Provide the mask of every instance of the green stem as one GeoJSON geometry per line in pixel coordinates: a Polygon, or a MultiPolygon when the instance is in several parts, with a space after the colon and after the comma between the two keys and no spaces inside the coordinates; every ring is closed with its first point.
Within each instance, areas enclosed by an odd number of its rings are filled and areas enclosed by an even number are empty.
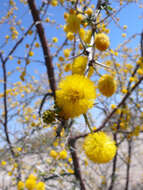
{"type": "Polygon", "coordinates": [[[93,133],[93,131],[91,127],[86,114],[83,114],[85,121],[91,133],[93,133]]]}

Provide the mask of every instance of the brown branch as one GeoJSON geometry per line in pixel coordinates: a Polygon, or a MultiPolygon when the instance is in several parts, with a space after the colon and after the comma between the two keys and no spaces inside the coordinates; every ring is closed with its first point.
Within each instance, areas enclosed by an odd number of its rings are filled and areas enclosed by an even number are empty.
{"type": "Polygon", "coordinates": [[[41,117],[41,113],[42,109],[47,97],[49,96],[53,96],[53,94],[51,93],[46,93],[43,98],[40,104],[39,110],[38,114],[39,112],[39,117],[41,117]]]}
{"type": "Polygon", "coordinates": [[[49,50],[48,45],[45,34],[43,26],[41,23],[41,19],[40,18],[38,9],[36,7],[35,1],[33,0],[28,0],[28,4],[31,11],[32,16],[37,30],[37,32],[39,36],[41,44],[43,51],[45,62],[46,67],[47,71],[48,79],[49,79],[50,87],[52,91],[53,95],[54,93],[54,99],[55,97],[56,84],[55,80],[54,69],[52,63],[52,59],[50,55],[50,51],[49,50]]]}
{"type": "Polygon", "coordinates": [[[126,180],[125,190],[128,190],[129,188],[130,175],[128,174],[130,174],[131,162],[132,148],[132,140],[131,138],[128,142],[128,154],[127,167],[126,180]]]}
{"type": "Polygon", "coordinates": [[[78,155],[77,157],[75,142],[76,144],[75,138],[70,137],[68,141],[69,148],[73,162],[74,170],[74,174],[77,180],[79,181],[80,185],[80,190],[86,190],[84,183],[82,178],[81,173],[79,162],[78,155]]]}
{"type": "MultiPolygon", "coordinates": [[[[116,154],[113,160],[113,164],[111,178],[110,186],[109,186],[108,190],[112,190],[114,186],[116,175],[117,160],[118,153],[118,149],[117,148],[116,154]]],[[[123,109],[122,112],[121,111],[117,126],[117,130],[113,136],[114,136],[114,140],[117,146],[118,146],[118,140],[117,142],[118,138],[117,134],[120,127],[121,120],[123,116],[123,109]]]]}
{"type": "Polygon", "coordinates": [[[3,94],[4,110],[4,131],[6,138],[6,140],[8,144],[11,154],[15,161],[18,165],[17,170],[18,174],[17,179],[17,183],[21,178],[20,167],[18,159],[17,160],[16,155],[13,148],[9,135],[8,128],[8,111],[7,96],[7,78],[6,67],[6,63],[4,59],[3,58],[2,54],[0,52],[0,58],[2,63],[3,77],[3,92],[4,96],[3,94]]]}
{"type": "Polygon", "coordinates": [[[141,48],[141,57],[143,57],[143,31],[141,34],[141,42],[140,40],[141,48]]]}
{"type": "Polygon", "coordinates": [[[43,178],[45,182],[46,181],[54,179],[62,176],[62,177],[67,176],[73,176],[75,174],[69,173],[62,173],[64,174],[56,175],[57,174],[47,177],[44,176],[43,178]]]}
{"type": "Polygon", "coordinates": [[[12,146],[9,136],[8,131],[8,116],[7,101],[7,82],[6,67],[5,62],[2,56],[2,54],[0,54],[0,58],[2,63],[3,77],[3,88],[4,96],[3,94],[4,109],[4,133],[5,131],[6,139],[7,141],[12,155],[14,156],[14,152],[12,146]]]}

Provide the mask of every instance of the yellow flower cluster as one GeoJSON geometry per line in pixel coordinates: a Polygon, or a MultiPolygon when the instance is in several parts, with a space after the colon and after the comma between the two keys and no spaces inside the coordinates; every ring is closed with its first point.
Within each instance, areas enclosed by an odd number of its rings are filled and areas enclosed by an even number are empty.
{"type": "Polygon", "coordinates": [[[90,134],[85,138],[83,147],[85,152],[85,153],[89,159],[96,163],[100,164],[101,163],[106,163],[113,159],[116,153],[116,149],[115,142],[108,136],[103,132],[98,132],[96,133],[90,134]]]}
{"type": "Polygon", "coordinates": [[[67,23],[65,27],[65,32],[67,32],[78,33],[80,29],[80,26],[82,18],[81,15],[78,14],[78,15],[74,13],[73,14],[69,14],[66,20],[67,23]]]}
{"type": "Polygon", "coordinates": [[[17,190],[24,190],[24,188],[25,186],[27,190],[45,190],[45,183],[41,181],[39,182],[37,182],[37,177],[32,174],[30,174],[25,183],[21,181],[19,181],[17,186],[17,190]]]}
{"type": "Polygon", "coordinates": [[[139,64],[140,68],[143,69],[143,57],[141,57],[137,60],[137,64],[139,64]]]}
{"type": "Polygon", "coordinates": [[[81,39],[86,43],[89,44],[91,40],[92,35],[92,31],[90,30],[86,30],[82,28],[80,28],[79,34],[81,39]]]}
{"type": "Polygon", "coordinates": [[[105,51],[109,46],[110,45],[110,41],[107,35],[103,33],[99,33],[95,35],[95,39],[94,43],[97,49],[101,51],[105,51]]]}
{"type": "Polygon", "coordinates": [[[51,150],[50,152],[50,156],[55,159],[62,159],[63,160],[67,158],[67,151],[65,149],[59,152],[54,151],[56,150],[51,150]]]}
{"type": "Polygon", "coordinates": [[[87,112],[88,108],[92,108],[96,94],[95,91],[94,83],[89,79],[81,75],[73,74],[75,75],[72,75],[68,76],[59,83],[59,88],[56,92],[56,101],[57,105],[61,110],[61,116],[66,119],[71,118],[73,118],[87,112]]]}
{"type": "Polygon", "coordinates": [[[11,36],[13,40],[18,38],[18,34],[19,34],[15,27],[10,27],[11,32],[11,36]]]}
{"type": "Polygon", "coordinates": [[[101,93],[102,94],[107,97],[109,97],[111,96],[115,93],[116,89],[116,85],[117,87],[116,82],[113,77],[113,76],[106,74],[104,75],[99,79],[98,84],[98,88],[101,93]]]}
{"type": "Polygon", "coordinates": [[[76,58],[75,59],[72,65],[72,73],[74,74],[78,74],[83,75],[85,71],[87,65],[88,59],[88,58],[84,56],[80,56],[76,58]]]}

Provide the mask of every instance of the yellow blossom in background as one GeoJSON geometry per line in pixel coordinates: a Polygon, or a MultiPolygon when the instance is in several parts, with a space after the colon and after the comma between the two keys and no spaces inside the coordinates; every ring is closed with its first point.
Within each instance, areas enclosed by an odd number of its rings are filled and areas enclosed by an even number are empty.
{"type": "Polygon", "coordinates": [[[31,31],[30,29],[28,32],[29,35],[32,35],[33,33],[32,29],[31,31]]]}
{"type": "Polygon", "coordinates": [[[85,153],[89,159],[96,163],[106,163],[113,159],[116,153],[116,149],[115,142],[107,135],[103,132],[98,132],[96,133],[90,134],[85,138],[83,147],[85,152],[85,153]]]}
{"type": "Polygon", "coordinates": [[[109,47],[110,43],[109,37],[105,34],[103,33],[99,33],[95,35],[95,39],[94,43],[97,49],[101,51],[104,51],[109,47]]]}
{"type": "Polygon", "coordinates": [[[71,163],[72,163],[72,158],[70,158],[72,157],[68,158],[68,162],[71,163]]]}
{"type": "Polygon", "coordinates": [[[72,41],[74,38],[74,34],[72,32],[68,32],[67,35],[68,40],[72,41]]]}
{"type": "Polygon", "coordinates": [[[65,59],[61,56],[57,59],[59,59],[59,61],[63,62],[64,60],[65,59]]]}
{"type": "Polygon", "coordinates": [[[135,127],[134,131],[132,132],[133,136],[139,136],[140,130],[140,126],[136,126],[138,127],[135,127]]]}
{"type": "Polygon", "coordinates": [[[65,73],[66,72],[70,72],[68,71],[72,70],[72,66],[69,62],[69,64],[66,64],[64,68],[65,73]]]}
{"type": "Polygon", "coordinates": [[[143,69],[143,57],[141,57],[137,60],[137,64],[139,64],[140,68],[143,69]]]}
{"type": "Polygon", "coordinates": [[[51,150],[49,154],[49,155],[55,159],[58,157],[58,153],[54,150],[51,150]]]}
{"type": "Polygon", "coordinates": [[[67,19],[69,15],[66,11],[64,14],[64,19],[67,19]]]}
{"type": "Polygon", "coordinates": [[[1,164],[3,166],[7,165],[6,164],[6,161],[3,161],[2,159],[1,164]]]}
{"type": "Polygon", "coordinates": [[[124,25],[123,28],[125,31],[127,29],[127,25],[124,25]]]}
{"type": "Polygon", "coordinates": [[[79,74],[83,75],[85,71],[87,65],[88,59],[88,58],[84,56],[80,56],[76,58],[75,59],[72,65],[72,73],[75,74],[79,74]]]}
{"type": "Polygon", "coordinates": [[[37,177],[35,175],[31,174],[27,177],[30,179],[37,180],[37,177]]]}
{"type": "Polygon", "coordinates": [[[50,4],[55,7],[58,5],[58,1],[56,0],[51,0],[50,4]]]}
{"type": "Polygon", "coordinates": [[[7,40],[11,37],[8,35],[6,35],[5,38],[7,40]]]}
{"type": "Polygon", "coordinates": [[[122,36],[123,38],[126,37],[126,33],[122,33],[122,36]]]}
{"type": "Polygon", "coordinates": [[[70,172],[68,173],[74,174],[74,170],[73,170],[69,168],[68,170],[67,168],[67,172],[70,172]]]}
{"type": "Polygon", "coordinates": [[[105,97],[109,97],[112,96],[115,92],[117,87],[116,82],[113,76],[106,74],[104,75],[99,79],[98,84],[98,88],[102,95],[107,96],[105,97]]]}
{"type": "Polygon", "coordinates": [[[84,12],[89,16],[91,16],[93,12],[94,11],[90,8],[86,8],[88,9],[84,12]]]}
{"type": "Polygon", "coordinates": [[[36,186],[36,190],[45,190],[45,183],[43,182],[38,182],[36,186]]]}
{"type": "Polygon", "coordinates": [[[69,57],[71,50],[69,49],[64,49],[63,52],[65,57],[69,57]]]}
{"type": "Polygon", "coordinates": [[[47,17],[45,20],[46,23],[47,21],[47,23],[51,20],[47,17]]]}
{"type": "Polygon", "coordinates": [[[126,88],[124,88],[120,91],[124,94],[126,94],[128,92],[126,88]]]}
{"type": "Polygon", "coordinates": [[[38,42],[36,42],[35,45],[36,48],[39,48],[40,46],[38,42]]]}
{"type": "Polygon", "coordinates": [[[61,150],[63,151],[59,152],[59,159],[66,159],[67,157],[67,151],[65,150],[61,150]]]}
{"type": "Polygon", "coordinates": [[[111,108],[114,109],[116,108],[116,105],[115,104],[111,104],[111,108]]]}
{"type": "Polygon", "coordinates": [[[57,43],[58,42],[58,38],[54,37],[52,39],[53,43],[57,43]]]}
{"type": "Polygon", "coordinates": [[[70,14],[67,19],[66,22],[67,22],[66,27],[66,32],[69,32],[78,33],[80,29],[81,19],[79,15],[74,14],[70,14]]]}
{"type": "Polygon", "coordinates": [[[59,143],[58,140],[56,140],[53,142],[53,146],[56,146],[54,147],[58,146],[59,143]]]}
{"type": "Polygon", "coordinates": [[[85,35],[85,30],[82,28],[80,28],[79,34],[81,39],[83,40],[85,35]]]}
{"type": "Polygon", "coordinates": [[[33,56],[34,54],[33,50],[32,52],[31,50],[29,53],[29,56],[33,56]]]}
{"type": "Polygon", "coordinates": [[[141,68],[137,70],[137,72],[139,75],[143,75],[143,70],[141,68]]]}
{"type": "Polygon", "coordinates": [[[58,89],[56,92],[56,101],[57,105],[61,110],[60,115],[66,119],[71,118],[73,118],[87,112],[87,110],[93,107],[95,96],[96,96],[94,83],[92,81],[85,77],[81,75],[73,74],[75,75],[68,76],[59,83],[58,89]]]}
{"type": "Polygon", "coordinates": [[[25,183],[25,187],[29,190],[35,190],[36,186],[36,180],[32,178],[28,178],[25,183]]]}
{"type": "Polygon", "coordinates": [[[89,44],[91,40],[92,32],[91,30],[87,30],[85,33],[84,39],[83,39],[85,43],[89,44]]]}
{"type": "Polygon", "coordinates": [[[24,182],[20,181],[19,181],[17,185],[17,190],[24,190],[24,185],[25,187],[24,182]]]}

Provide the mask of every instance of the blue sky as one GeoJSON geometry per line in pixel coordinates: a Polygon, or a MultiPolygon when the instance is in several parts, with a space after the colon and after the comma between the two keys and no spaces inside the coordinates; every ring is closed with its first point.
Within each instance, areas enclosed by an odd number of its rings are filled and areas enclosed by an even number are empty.
{"type": "MultiPolygon", "coordinates": [[[[122,30],[112,21],[109,26],[110,32],[109,36],[110,38],[111,44],[111,48],[116,48],[118,44],[122,42],[135,33],[140,33],[142,30],[142,23],[143,19],[139,19],[139,16],[143,16],[143,9],[139,8],[139,6],[134,3],[131,3],[125,7],[121,12],[119,12],[118,16],[120,19],[119,23],[122,28],[125,24],[129,28],[125,31],[122,30]],[[121,35],[124,32],[126,32],[127,36],[124,40],[121,35]]],[[[30,13],[27,8],[28,7],[19,2],[19,0],[15,1],[19,10],[15,11],[18,19],[17,20],[20,18],[25,29],[29,26],[30,26],[32,19],[30,13]]],[[[65,35],[61,29],[57,31],[55,27],[55,26],[47,24],[48,23],[43,23],[46,32],[47,38],[51,41],[52,37],[56,36],[60,39],[58,43],[59,45],[63,42],[65,35]]],[[[52,20],[56,20],[58,24],[62,24],[64,23],[63,14],[64,10],[60,7],[57,7],[53,8],[53,7],[49,9],[48,17],[49,15],[51,19],[52,20]]],[[[26,37],[26,38],[13,55],[24,56],[26,55],[25,44],[29,42],[33,37],[34,35],[26,37]]],[[[43,65],[36,63],[32,63],[28,66],[28,70],[31,74],[36,67],[40,72],[44,72],[45,68],[43,68],[43,65]]],[[[0,25],[0,28],[1,44],[3,40],[5,35],[9,34],[9,28],[6,23],[5,25],[0,25]]],[[[1,17],[6,14],[7,8],[7,2],[9,1],[0,1],[0,17],[1,17]]],[[[33,59],[38,60],[43,60],[43,55],[41,50],[39,49],[34,49],[34,51],[35,55],[31,58],[33,59]]],[[[11,40],[4,49],[6,55],[11,48],[15,44],[15,40],[13,41],[11,40]]],[[[16,67],[16,61],[15,59],[9,62],[8,65],[8,69],[10,70],[16,67]]],[[[138,44],[140,39],[138,38],[134,40],[131,44],[132,47],[134,47],[138,44]]],[[[112,6],[116,8],[119,7],[119,3],[115,1],[112,6]]],[[[19,31],[19,39],[22,35],[22,32],[19,31]]],[[[38,5],[40,4],[41,0],[37,0],[38,5]]],[[[1,70],[0,72],[0,79],[1,77],[1,70]]]]}
{"type": "MultiPolygon", "coordinates": [[[[139,19],[140,16],[143,16],[143,9],[139,8],[139,6],[134,3],[131,3],[125,7],[118,15],[120,19],[119,24],[122,28],[124,24],[125,25],[129,26],[128,27],[126,31],[120,28],[116,25],[114,21],[111,21],[110,25],[109,26],[110,31],[109,35],[111,43],[111,48],[115,49],[119,43],[123,42],[123,40],[125,40],[129,37],[136,33],[140,33],[143,29],[143,18],[139,19]],[[124,38],[121,35],[122,33],[126,33],[128,37],[124,38]]],[[[19,2],[19,0],[15,0],[15,1],[17,5],[18,9],[16,12],[17,17],[17,21],[20,19],[22,22],[22,26],[24,26],[25,30],[26,30],[28,26],[30,26],[32,19],[31,15],[27,7],[27,5],[25,5],[19,2]]],[[[48,23],[43,23],[43,25],[45,29],[46,35],[49,42],[51,41],[53,37],[57,36],[59,40],[58,45],[62,44],[63,41],[65,37],[65,35],[62,29],[56,30],[56,27],[52,25],[46,24],[48,23]]],[[[64,10],[60,7],[50,7],[47,16],[48,16],[52,19],[50,20],[55,20],[59,24],[64,24],[64,20],[63,16],[64,10]]],[[[41,74],[45,73],[46,71],[44,64],[39,63],[35,62],[31,62],[28,66],[27,68],[27,72],[33,75],[38,79],[39,79],[39,75],[34,73],[36,69],[41,74]]],[[[23,42],[17,49],[14,53],[13,55],[16,56],[20,56],[24,57],[28,51],[25,49],[25,45],[30,42],[33,38],[34,36],[34,32],[32,36],[30,36],[26,37],[23,42]]],[[[1,42],[0,46],[3,43],[5,35],[10,34],[9,30],[9,26],[6,24],[2,25],[0,25],[0,34],[1,42]]],[[[8,0],[4,0],[6,1],[0,1],[0,18],[6,14],[7,10],[7,4],[8,0]]],[[[36,50],[34,47],[34,56],[31,58],[35,60],[39,60],[43,61],[43,54],[40,48],[36,50]]],[[[17,63],[17,59],[12,59],[14,60],[9,60],[7,63],[7,70],[10,71],[14,69],[19,66],[17,63]]],[[[10,40],[10,42],[2,49],[0,49],[5,51],[4,56],[8,55],[7,54],[14,45],[16,41],[14,40],[10,40]]],[[[19,80],[19,76],[20,74],[21,73],[17,72],[9,78],[9,82],[12,83],[19,80]]],[[[129,44],[132,48],[136,47],[139,43],[140,41],[140,37],[138,37],[129,44]]],[[[119,8],[119,2],[118,4],[115,0],[114,2],[111,6],[114,8],[119,8]]],[[[0,66],[0,79],[2,79],[2,70],[0,66]]],[[[36,1],[39,7],[40,4],[42,0],[38,0],[36,1]]],[[[19,31],[19,36],[18,40],[22,35],[22,32],[19,31]]],[[[24,61],[21,65],[22,66],[26,65],[24,61]]],[[[2,89],[2,84],[0,87],[0,93],[2,89]]],[[[51,51],[52,52],[54,51],[54,47],[51,51]]],[[[36,41],[39,41],[38,37],[36,41]]],[[[99,123],[100,121],[96,122],[99,123]]],[[[32,30],[35,31],[35,29],[32,30]]],[[[57,61],[57,59],[54,60],[57,61]]]]}

